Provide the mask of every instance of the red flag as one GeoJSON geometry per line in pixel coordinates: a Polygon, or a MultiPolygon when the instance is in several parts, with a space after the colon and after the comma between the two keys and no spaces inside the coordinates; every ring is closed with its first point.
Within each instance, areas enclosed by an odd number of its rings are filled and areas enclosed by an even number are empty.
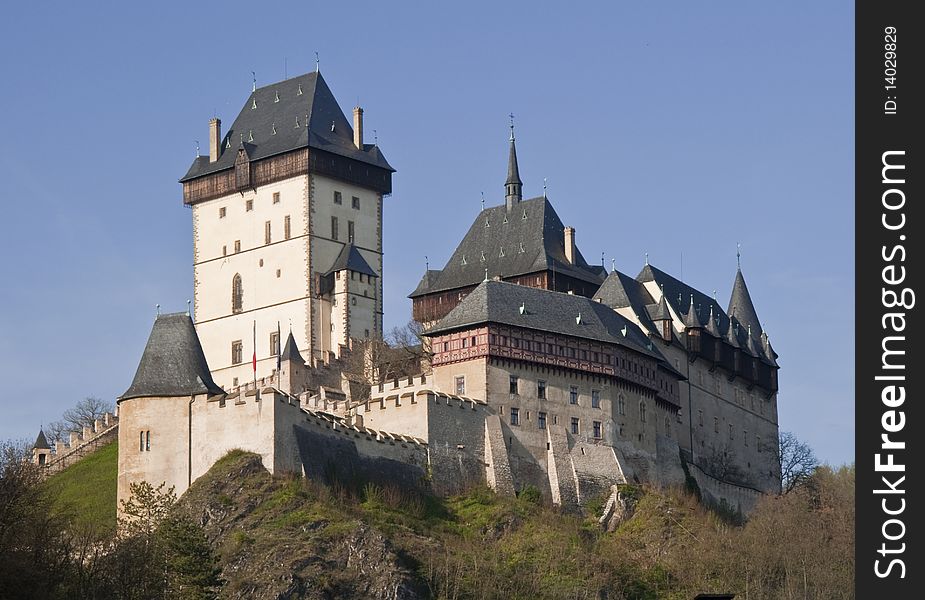
{"type": "Polygon", "coordinates": [[[253,349],[254,347],[253,353],[252,364],[254,373],[256,378],[257,363],[256,350],[256,323],[254,320],[253,339],[253,349]]]}

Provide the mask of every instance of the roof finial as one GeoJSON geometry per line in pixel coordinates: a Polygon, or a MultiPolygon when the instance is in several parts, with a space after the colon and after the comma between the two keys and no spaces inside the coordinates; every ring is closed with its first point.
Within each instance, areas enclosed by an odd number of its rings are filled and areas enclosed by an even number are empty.
{"type": "Polygon", "coordinates": [[[488,274],[488,270],[487,267],[484,271],[485,275],[484,276],[484,280],[482,280],[486,282],[489,281],[488,274]]]}
{"type": "Polygon", "coordinates": [[[256,75],[254,71],[252,71],[252,92],[255,92],[256,90],[256,75]]]}
{"type": "Polygon", "coordinates": [[[741,252],[740,253],[741,244],[737,242],[737,254],[736,252],[737,260],[737,268],[741,270],[741,260],[740,262],[741,252]]]}
{"type": "Polygon", "coordinates": [[[425,269],[428,270],[429,270],[429,260],[427,255],[424,256],[425,260],[425,269]]]}
{"type": "Polygon", "coordinates": [[[543,182],[543,198],[546,199],[547,197],[547,179],[548,178],[544,177],[543,182]]]}
{"type": "Polygon", "coordinates": [[[187,306],[186,316],[191,316],[190,307],[191,309],[191,302],[188,298],[186,302],[187,306]]]}
{"type": "Polygon", "coordinates": [[[612,258],[612,272],[615,272],[615,258],[612,258]]]}
{"type": "Polygon", "coordinates": [[[716,300],[716,295],[717,293],[715,288],[712,293],[713,299],[715,302],[716,300]]]}
{"type": "Polygon", "coordinates": [[[160,314],[160,303],[156,304],[156,316],[159,316],[160,314]]]}
{"type": "Polygon", "coordinates": [[[648,256],[649,256],[648,252],[646,252],[645,255],[645,265],[648,266],[649,264],[648,256]]]}
{"type": "Polygon", "coordinates": [[[514,114],[510,112],[509,116],[510,120],[510,126],[511,132],[510,137],[510,141],[515,141],[514,130],[514,114]]]}
{"type": "Polygon", "coordinates": [[[316,50],[315,54],[316,64],[316,73],[320,73],[320,59],[319,54],[316,50]]]}
{"type": "Polygon", "coordinates": [[[196,148],[196,156],[197,158],[200,157],[200,144],[198,140],[195,140],[196,148]]]}
{"type": "Polygon", "coordinates": [[[481,210],[485,211],[485,203],[484,196],[484,192],[481,192],[481,210]]]}
{"type": "Polygon", "coordinates": [[[603,268],[605,268],[605,253],[602,251],[601,255],[602,267],[603,268]]]}
{"type": "Polygon", "coordinates": [[[378,146],[378,139],[377,130],[375,129],[373,129],[374,137],[374,145],[378,146]]]}

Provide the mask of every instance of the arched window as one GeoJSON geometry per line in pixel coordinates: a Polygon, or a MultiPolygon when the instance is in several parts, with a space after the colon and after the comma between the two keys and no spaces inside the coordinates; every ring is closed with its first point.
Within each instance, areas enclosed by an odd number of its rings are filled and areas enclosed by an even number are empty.
{"type": "Polygon", "coordinates": [[[645,401],[641,401],[639,405],[639,409],[640,421],[644,423],[647,421],[646,409],[646,405],[645,401]]]}
{"type": "Polygon", "coordinates": [[[241,276],[239,274],[235,274],[232,283],[232,313],[240,313],[243,308],[243,285],[241,276]]]}

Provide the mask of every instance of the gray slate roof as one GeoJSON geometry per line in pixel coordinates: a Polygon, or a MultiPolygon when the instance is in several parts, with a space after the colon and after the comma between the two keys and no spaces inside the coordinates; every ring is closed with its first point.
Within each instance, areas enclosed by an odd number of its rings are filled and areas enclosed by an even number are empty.
{"type": "Polygon", "coordinates": [[[507,178],[505,184],[512,184],[523,185],[519,174],[519,168],[517,159],[515,141],[512,134],[510,142],[509,161],[507,178]]]}
{"type": "Polygon", "coordinates": [[[363,257],[357,248],[352,244],[346,244],[342,249],[328,273],[344,270],[354,271],[358,273],[362,273],[374,277],[378,277],[378,275],[363,257]]]}
{"type": "Polygon", "coordinates": [[[35,449],[51,449],[46,437],[42,429],[40,430],[33,447],[35,449]]]}
{"type": "Polygon", "coordinates": [[[471,292],[452,310],[432,328],[426,331],[425,335],[432,336],[444,332],[489,322],[588,339],[619,345],[661,360],[663,356],[650,342],[647,335],[633,323],[604,304],[585,297],[498,281],[488,281],[482,283],[471,292]],[[519,309],[523,304],[524,312],[519,309]]]}
{"type": "Polygon", "coordinates": [[[505,278],[548,270],[596,284],[602,283],[605,272],[601,266],[589,266],[576,248],[576,265],[569,264],[565,257],[564,244],[564,225],[546,197],[538,197],[516,203],[510,211],[503,205],[487,208],[481,211],[447,263],[426,292],[416,289],[409,297],[415,297],[425,293],[450,290],[475,285],[484,281],[486,268],[489,278],[499,277],[505,278]]]}
{"type": "Polygon", "coordinates": [[[415,297],[428,293],[436,282],[442,270],[438,270],[426,269],[424,274],[415,289],[409,297],[415,297]]]}
{"type": "Polygon", "coordinates": [[[280,357],[280,361],[293,361],[303,365],[305,362],[299,351],[297,344],[291,331],[290,331],[284,347],[280,357]]]}
{"type": "Polygon", "coordinates": [[[736,275],[727,313],[731,315],[745,328],[751,327],[754,336],[760,335],[763,330],[759,321],[746,284],[741,269],[738,269],[736,275]]]}
{"type": "Polygon", "coordinates": [[[344,114],[320,73],[313,72],[262,87],[251,93],[236,119],[224,135],[220,147],[222,154],[216,162],[210,164],[208,155],[196,158],[181,182],[222,170],[233,168],[238,148],[243,145],[251,161],[302,148],[308,147],[329,152],[389,170],[394,171],[376,145],[366,143],[361,151],[354,146],[352,123],[344,114]]]}
{"type": "Polygon", "coordinates": [[[184,313],[162,314],[156,319],[131,386],[118,401],[139,397],[159,397],[186,396],[203,393],[212,394],[225,393],[213,380],[191,318],[184,313]]]}
{"type": "Polygon", "coordinates": [[[656,304],[651,295],[642,283],[615,269],[608,276],[593,298],[614,309],[625,308],[631,308],[644,326],[650,330],[655,332],[655,327],[649,316],[646,306],[656,304]]]}

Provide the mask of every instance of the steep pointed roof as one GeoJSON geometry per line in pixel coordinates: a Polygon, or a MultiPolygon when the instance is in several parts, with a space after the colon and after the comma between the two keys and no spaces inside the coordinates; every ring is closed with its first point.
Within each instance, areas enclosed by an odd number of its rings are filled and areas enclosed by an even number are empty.
{"type": "Polygon", "coordinates": [[[734,317],[739,322],[741,326],[747,328],[750,326],[754,332],[758,332],[763,331],[751,298],[743,275],[741,269],[737,269],[735,280],[727,312],[734,317]]]}
{"type": "Polygon", "coordinates": [[[698,313],[697,308],[694,307],[693,295],[691,295],[691,299],[687,314],[685,316],[683,321],[686,328],[703,328],[703,323],[698,313]]]}
{"type": "Polygon", "coordinates": [[[716,338],[720,338],[721,336],[714,313],[714,308],[711,303],[710,308],[709,316],[705,328],[707,332],[711,335],[716,338]]]}
{"type": "Polygon", "coordinates": [[[299,351],[297,344],[291,331],[290,331],[284,347],[280,357],[280,361],[292,361],[301,364],[305,362],[299,351]]]}
{"type": "Polygon", "coordinates": [[[741,348],[741,344],[739,340],[740,333],[736,324],[731,320],[727,319],[728,323],[726,332],[725,336],[725,340],[733,347],[738,349],[741,348]]]}
{"type": "Polygon", "coordinates": [[[673,308],[678,315],[684,314],[688,307],[688,299],[692,294],[694,306],[704,306],[715,305],[715,312],[718,324],[725,319],[726,315],[712,297],[681,281],[650,264],[646,264],[635,279],[641,282],[654,282],[661,287],[669,305],[673,308]]]}
{"type": "Polygon", "coordinates": [[[766,361],[773,367],[779,367],[777,360],[778,355],[773,349],[769,341],[769,338],[766,332],[761,332],[761,343],[766,361]]]}
{"type": "Polygon", "coordinates": [[[564,225],[546,197],[538,197],[518,203],[513,210],[508,211],[505,205],[490,207],[481,211],[456,249],[427,292],[415,290],[409,297],[476,285],[484,280],[486,268],[490,278],[496,277],[506,278],[548,270],[597,285],[603,282],[605,272],[602,266],[590,266],[576,248],[575,264],[570,264],[564,254],[564,225]]]}
{"type": "Polygon", "coordinates": [[[237,117],[224,135],[220,145],[221,155],[216,162],[210,164],[208,155],[196,158],[181,182],[233,167],[239,146],[244,143],[249,159],[256,160],[302,148],[309,147],[353,159],[390,171],[394,171],[376,145],[366,143],[361,150],[354,145],[352,124],[344,114],[320,72],[312,72],[258,88],[251,93],[237,117]]]}
{"type": "Polygon", "coordinates": [[[512,184],[523,185],[519,173],[519,169],[516,151],[516,147],[513,133],[510,140],[510,145],[508,169],[507,178],[504,185],[512,184]]]}
{"type": "Polygon", "coordinates": [[[32,449],[51,449],[46,437],[42,429],[41,428],[39,432],[32,449]]]}
{"type": "Polygon", "coordinates": [[[655,301],[644,285],[629,276],[615,270],[610,273],[593,298],[614,309],[631,308],[639,321],[645,327],[654,331],[654,326],[646,309],[646,305],[654,305],[655,301]]]}
{"type": "Polygon", "coordinates": [[[378,277],[378,275],[363,257],[357,248],[352,244],[347,244],[342,249],[328,273],[344,270],[348,270],[368,275],[374,277],[378,277]]]}
{"type": "Polygon", "coordinates": [[[652,314],[652,320],[672,320],[672,318],[667,303],[664,289],[657,306],[652,314]]]}
{"type": "Polygon", "coordinates": [[[191,318],[185,313],[161,314],[156,319],[131,386],[118,400],[142,397],[157,397],[186,396],[203,393],[212,394],[224,393],[222,389],[214,383],[191,318]]]}

